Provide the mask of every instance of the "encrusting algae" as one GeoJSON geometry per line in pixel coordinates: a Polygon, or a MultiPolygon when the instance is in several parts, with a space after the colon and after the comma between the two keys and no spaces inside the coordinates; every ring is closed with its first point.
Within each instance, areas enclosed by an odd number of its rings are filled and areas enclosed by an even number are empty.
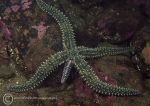
{"type": "Polygon", "coordinates": [[[142,54],[145,60],[146,65],[147,64],[150,64],[150,45],[149,42],[143,50],[142,49],[142,54]]]}

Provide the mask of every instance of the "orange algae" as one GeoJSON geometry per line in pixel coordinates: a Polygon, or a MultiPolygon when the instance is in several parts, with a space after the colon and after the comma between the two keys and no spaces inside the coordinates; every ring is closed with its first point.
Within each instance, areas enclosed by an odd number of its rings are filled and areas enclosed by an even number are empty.
{"type": "Polygon", "coordinates": [[[144,46],[144,49],[142,51],[143,56],[145,60],[146,65],[147,64],[150,64],[150,44],[147,44],[145,48],[144,46]]]}

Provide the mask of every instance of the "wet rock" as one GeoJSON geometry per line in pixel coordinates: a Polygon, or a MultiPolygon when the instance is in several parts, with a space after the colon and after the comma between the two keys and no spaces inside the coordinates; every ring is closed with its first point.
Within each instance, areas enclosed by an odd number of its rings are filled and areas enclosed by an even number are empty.
{"type": "Polygon", "coordinates": [[[52,53],[51,50],[45,47],[44,46],[41,40],[35,39],[34,39],[30,42],[29,46],[29,50],[27,54],[26,56],[25,54],[24,61],[25,62],[27,67],[28,67],[28,70],[26,70],[26,75],[29,75],[26,77],[30,77],[30,74],[34,74],[37,68],[41,63],[42,62],[46,60],[44,59],[47,59],[50,55],[52,53]]]}
{"type": "Polygon", "coordinates": [[[136,74],[136,70],[132,67],[134,66],[130,64],[132,64],[129,59],[125,56],[107,56],[109,57],[104,57],[99,61],[98,61],[95,63],[94,63],[98,70],[99,68],[104,74],[105,72],[105,76],[103,80],[104,81],[111,84],[121,86],[132,85],[133,89],[135,85],[137,86],[136,89],[139,89],[137,88],[138,86],[140,90],[139,80],[138,78],[139,76],[137,72],[136,74]],[[133,76],[132,77],[132,78],[129,77],[133,76]],[[129,79],[131,80],[128,80],[129,79]]]}
{"type": "Polygon", "coordinates": [[[46,106],[50,104],[51,105],[56,105],[61,104],[65,105],[74,104],[74,99],[76,98],[73,98],[73,94],[74,95],[72,90],[62,90],[58,89],[54,88],[56,89],[49,87],[45,88],[42,88],[37,90],[39,97],[44,97],[48,99],[49,100],[43,100],[43,102],[45,105],[46,106]]]}
{"type": "Polygon", "coordinates": [[[62,34],[58,25],[54,23],[52,24],[50,24],[48,31],[47,29],[47,34],[43,37],[42,41],[45,47],[48,49],[54,50],[56,52],[60,51],[60,49],[61,51],[63,47],[61,35],[62,34]]]}
{"type": "Polygon", "coordinates": [[[5,23],[3,21],[1,16],[0,19],[0,30],[3,34],[3,37],[7,40],[11,40],[12,34],[11,32],[5,23]]]}
{"type": "Polygon", "coordinates": [[[91,36],[95,35],[100,38],[113,43],[117,43],[120,42],[125,41],[131,38],[135,32],[136,31],[140,16],[138,12],[133,8],[130,8],[126,6],[119,7],[118,5],[112,5],[114,6],[107,8],[104,12],[103,10],[102,14],[98,15],[97,18],[94,23],[90,24],[88,30],[92,32],[88,32],[90,35],[91,36]]]}
{"type": "Polygon", "coordinates": [[[142,9],[146,14],[150,16],[150,1],[148,0],[134,0],[130,1],[132,0],[127,0],[128,3],[133,4],[140,7],[142,12],[142,9]]]}
{"type": "Polygon", "coordinates": [[[8,65],[1,64],[0,67],[0,78],[7,79],[11,78],[15,76],[15,74],[10,68],[8,65]]]}
{"type": "MultiPolygon", "coordinates": [[[[41,39],[31,38],[33,39],[29,40],[28,44],[28,48],[29,48],[27,53],[24,57],[24,61],[26,64],[28,68],[28,69],[25,74],[26,74],[27,78],[28,76],[29,78],[30,74],[34,74],[38,66],[49,57],[55,53],[56,52],[62,50],[61,32],[60,31],[58,25],[57,26],[54,22],[53,24],[50,24],[49,29],[48,31],[47,29],[46,35],[41,39]]],[[[38,33],[33,32],[34,35],[38,33]]]]}
{"type": "Polygon", "coordinates": [[[146,25],[144,26],[138,30],[133,38],[133,41],[136,41],[141,39],[143,41],[144,40],[145,41],[149,41],[150,39],[150,35],[149,37],[150,33],[150,30],[149,32],[150,26],[150,25],[146,25]]]}
{"type": "Polygon", "coordinates": [[[79,78],[75,80],[74,83],[75,90],[76,96],[88,98],[92,98],[94,93],[92,90],[93,89],[89,89],[91,88],[87,86],[85,82],[82,82],[84,81],[80,78],[79,78]]]}
{"type": "MultiPolygon", "coordinates": [[[[85,45],[92,46],[100,43],[100,41],[105,40],[114,43],[122,42],[128,40],[130,40],[133,36],[139,24],[139,16],[138,9],[136,10],[123,4],[119,5],[114,5],[113,2],[119,2],[125,0],[108,0],[104,7],[97,2],[102,0],[62,0],[62,5],[59,0],[55,0],[53,4],[66,14],[69,18],[75,30],[75,35],[77,39],[77,44],[81,44],[86,41],[85,45]]],[[[94,97],[90,100],[84,96],[80,95],[76,95],[76,91],[72,91],[72,89],[63,90],[58,88],[58,86],[45,88],[45,86],[41,86],[38,90],[38,95],[27,95],[31,96],[43,97],[41,96],[51,97],[58,96],[57,103],[62,106],[64,105],[99,106],[109,106],[111,105],[126,106],[130,105],[135,106],[149,106],[150,99],[149,94],[145,88],[141,89],[141,85],[139,76],[136,71],[133,67],[131,61],[123,56],[119,56],[116,60],[116,56],[111,58],[108,56],[107,58],[103,58],[103,60],[97,60],[90,65],[96,68],[93,71],[104,81],[111,84],[115,84],[127,87],[136,88],[141,90],[143,95],[142,97],[120,97],[107,96],[103,97],[102,95],[96,93],[92,94],[88,92],[89,87],[85,88],[84,82],[79,82],[83,80],[82,79],[75,77],[76,84],[78,83],[75,90],[78,89],[82,92],[83,91],[87,92],[87,95],[94,95],[94,97]],[[81,91],[79,87],[83,87],[81,91]]],[[[52,25],[54,21],[47,17],[48,15],[39,8],[36,3],[32,3],[34,4],[26,11],[20,11],[15,14],[3,14],[3,10],[1,14],[5,16],[5,20],[10,28],[17,30],[15,34],[14,32],[13,35],[15,40],[19,35],[23,40],[20,41],[23,42],[25,38],[21,35],[23,35],[29,38],[29,42],[24,44],[29,45],[24,47],[28,50],[24,53],[25,62],[30,70],[25,72],[28,77],[33,76],[38,66],[48,57],[56,52],[62,49],[61,35],[61,31],[56,27],[52,25]],[[36,30],[31,30],[31,26],[44,20],[48,20],[47,26],[48,25],[52,26],[48,30],[46,34],[40,42],[36,38],[36,30]],[[22,27],[21,30],[18,28],[22,27]],[[21,18],[25,16],[25,18],[21,18]],[[23,22],[27,21],[27,23],[23,22]]],[[[147,32],[143,30],[143,32],[135,36],[138,40],[134,38],[133,42],[137,42],[134,46],[137,48],[139,47],[140,49],[136,49],[142,58],[141,52],[144,48],[143,41],[144,40],[149,39],[148,34],[147,39],[141,34],[147,32]]],[[[48,104],[49,100],[42,100],[43,104],[36,102],[31,103],[30,105],[37,105],[42,106],[53,105],[57,101],[53,100],[48,104]]],[[[48,85],[52,84],[56,85],[55,81],[47,78],[49,83],[48,85]]],[[[28,105],[29,103],[25,102],[23,103],[12,104],[14,105],[28,105]]],[[[54,76],[57,80],[62,77],[57,77],[54,72],[54,76]]],[[[47,3],[51,4],[51,1],[47,0],[47,3]]],[[[5,3],[7,7],[10,3],[5,3]]],[[[19,46],[22,47],[22,43],[21,42],[19,46]]],[[[63,69],[60,66],[58,70],[63,69]]],[[[17,94],[20,96],[24,96],[25,95],[17,94]]],[[[140,69],[145,70],[145,67],[140,69]]],[[[146,28],[148,32],[149,27],[146,28]]],[[[17,42],[21,40],[18,38],[17,42]]],[[[138,61],[141,61],[140,57],[138,61]]],[[[144,63],[139,63],[142,65],[144,63]]],[[[89,61],[92,62],[92,60],[89,61]]],[[[4,83],[7,84],[7,82],[4,83]]]]}
{"type": "Polygon", "coordinates": [[[88,9],[94,6],[99,4],[102,0],[71,0],[73,3],[77,3],[81,5],[83,7],[81,8],[88,9]]]}
{"type": "Polygon", "coordinates": [[[144,81],[144,86],[148,89],[150,89],[150,79],[148,79],[144,81]]]}
{"type": "MultiPolygon", "coordinates": [[[[136,70],[134,69],[132,64],[129,58],[125,56],[120,55],[118,56],[108,56],[104,57],[101,59],[97,61],[97,60],[92,62],[93,65],[92,66],[94,65],[94,70],[102,81],[111,84],[123,87],[133,88],[137,89],[141,91],[142,87],[140,84],[140,79],[139,81],[140,76],[136,70]],[[101,73],[101,75],[99,74],[97,73],[101,73]]],[[[97,99],[97,103],[108,106],[112,106],[117,103],[118,105],[121,104],[119,100],[118,102],[119,97],[109,96],[99,96],[98,94],[96,101],[97,99]]],[[[130,98],[126,97],[126,99],[124,98],[128,103],[130,100],[130,98]]]]}

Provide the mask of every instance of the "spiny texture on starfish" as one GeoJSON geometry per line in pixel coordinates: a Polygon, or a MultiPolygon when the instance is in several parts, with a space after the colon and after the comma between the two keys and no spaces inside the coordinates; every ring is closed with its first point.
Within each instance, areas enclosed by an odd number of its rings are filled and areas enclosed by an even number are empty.
{"type": "Polygon", "coordinates": [[[47,12],[49,14],[56,20],[59,25],[62,32],[63,44],[64,49],[76,48],[74,47],[76,47],[76,43],[75,42],[73,29],[71,24],[68,18],[69,17],[67,17],[59,10],[52,6],[48,5],[44,2],[41,0],[36,0],[38,5],[42,10],[47,12]]]}
{"type": "Polygon", "coordinates": [[[28,81],[23,84],[17,85],[12,85],[8,86],[8,90],[10,91],[19,92],[27,91],[33,89],[39,85],[46,77],[52,73],[57,66],[65,62],[67,62],[63,71],[63,75],[61,81],[63,83],[64,83],[69,75],[72,65],[76,65],[75,66],[79,71],[79,73],[88,86],[97,92],[106,95],[114,95],[123,96],[134,95],[138,95],[140,94],[138,90],[120,87],[112,85],[102,82],[92,70],[92,66],[91,68],[84,59],[87,58],[95,58],[104,56],[109,55],[115,55],[123,53],[126,53],[133,50],[133,48],[131,47],[124,47],[117,48],[119,47],[114,48],[110,47],[105,47],[89,48],[81,46],[82,47],[77,47],[75,42],[73,30],[69,20],[64,14],[55,8],[46,4],[46,3],[41,0],[36,0],[37,3],[40,8],[45,11],[56,19],[62,31],[62,37],[64,50],[55,54],[47,59],[45,63],[44,61],[38,68],[37,71],[33,77],[28,81]]]}

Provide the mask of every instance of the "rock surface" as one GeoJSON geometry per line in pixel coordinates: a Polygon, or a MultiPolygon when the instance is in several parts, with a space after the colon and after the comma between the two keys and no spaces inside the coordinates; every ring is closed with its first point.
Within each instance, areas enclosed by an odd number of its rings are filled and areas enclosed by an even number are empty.
{"type": "MultiPolygon", "coordinates": [[[[38,8],[34,0],[22,0],[23,2],[16,0],[8,0],[4,1],[0,1],[0,15],[3,21],[11,32],[12,40],[8,42],[14,43],[14,48],[21,56],[21,58],[28,70],[18,70],[17,65],[13,63],[17,60],[17,56],[12,62],[10,55],[6,49],[8,45],[5,39],[1,38],[0,39],[0,96],[1,98],[6,93],[12,93],[16,97],[20,97],[24,96],[29,97],[50,97],[49,100],[21,100],[17,100],[11,105],[18,106],[46,106],[51,105],[66,106],[70,105],[81,106],[149,106],[150,104],[149,77],[150,73],[149,61],[147,57],[142,55],[143,48],[146,48],[146,43],[150,40],[149,31],[150,27],[149,15],[147,12],[149,7],[147,6],[149,2],[145,4],[147,0],[134,0],[131,4],[131,1],[127,3],[128,0],[63,0],[53,0],[55,1],[44,0],[48,3],[50,3],[65,13],[70,20],[75,30],[75,37],[78,45],[82,45],[90,47],[103,46],[113,46],[112,43],[116,46],[129,46],[129,44],[136,48],[131,60],[130,54],[123,54],[115,56],[109,56],[94,60],[92,59],[87,60],[92,67],[94,71],[102,81],[115,85],[137,89],[141,91],[142,96],[128,97],[104,96],[93,91],[83,82],[77,70],[73,68],[69,79],[66,85],[61,85],[60,81],[62,73],[63,65],[56,69],[57,72],[48,77],[38,88],[32,91],[21,93],[13,93],[7,91],[6,86],[11,83],[15,84],[22,83],[27,80],[32,76],[33,76],[38,66],[49,56],[62,49],[61,32],[58,24],[49,15],[38,8]],[[33,29],[32,26],[37,25],[42,22],[44,22],[43,31],[41,37],[38,37],[38,30],[33,29]],[[136,6],[133,2],[136,2],[141,3],[136,6]],[[44,26],[48,26],[45,30],[44,26]],[[144,8],[139,6],[146,6],[144,8]],[[22,6],[25,6],[23,10],[22,6]]],[[[0,98],[0,106],[4,105],[0,98]]],[[[0,32],[0,37],[4,34],[0,32]]]]}

